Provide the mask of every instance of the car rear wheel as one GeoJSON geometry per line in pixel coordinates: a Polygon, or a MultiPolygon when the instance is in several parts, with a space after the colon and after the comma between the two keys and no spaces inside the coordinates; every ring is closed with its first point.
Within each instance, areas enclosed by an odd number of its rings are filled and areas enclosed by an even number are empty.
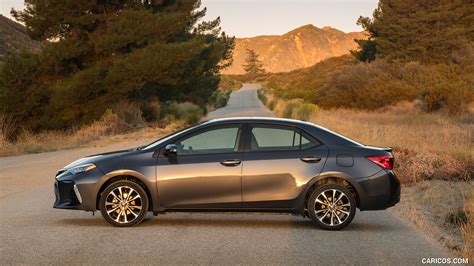
{"type": "Polygon", "coordinates": [[[309,215],[315,224],[324,229],[331,230],[339,230],[351,223],[356,211],[356,202],[351,192],[344,187],[336,184],[327,184],[329,185],[324,185],[314,190],[308,201],[308,206],[307,206],[309,215]]]}
{"type": "Polygon", "coordinates": [[[144,189],[138,184],[134,182],[126,180],[120,180],[109,185],[103,192],[100,201],[100,209],[102,215],[106,221],[115,226],[123,227],[136,225],[143,221],[148,210],[149,203],[147,195],[144,189]]]}

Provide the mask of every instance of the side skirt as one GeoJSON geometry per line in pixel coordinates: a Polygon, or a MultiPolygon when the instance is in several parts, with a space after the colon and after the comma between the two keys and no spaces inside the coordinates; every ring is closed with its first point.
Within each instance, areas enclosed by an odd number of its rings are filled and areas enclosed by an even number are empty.
{"type": "Polygon", "coordinates": [[[284,214],[301,215],[299,214],[298,214],[296,209],[250,209],[246,208],[246,209],[242,208],[236,209],[222,208],[214,208],[210,209],[198,208],[187,209],[183,208],[176,208],[172,209],[167,209],[159,213],[177,212],[181,212],[184,213],[184,212],[207,213],[220,213],[233,214],[231,213],[238,214],[246,213],[253,214],[259,213],[262,214],[284,214]]]}

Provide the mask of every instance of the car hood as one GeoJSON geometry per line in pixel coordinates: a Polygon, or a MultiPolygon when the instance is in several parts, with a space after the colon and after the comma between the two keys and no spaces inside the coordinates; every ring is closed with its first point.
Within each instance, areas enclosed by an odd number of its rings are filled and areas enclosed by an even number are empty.
{"type": "Polygon", "coordinates": [[[104,153],[93,155],[88,156],[77,160],[65,166],[64,169],[67,169],[81,165],[90,163],[94,163],[95,164],[105,160],[118,157],[132,153],[137,151],[137,149],[131,149],[129,150],[123,150],[115,151],[104,153]]]}

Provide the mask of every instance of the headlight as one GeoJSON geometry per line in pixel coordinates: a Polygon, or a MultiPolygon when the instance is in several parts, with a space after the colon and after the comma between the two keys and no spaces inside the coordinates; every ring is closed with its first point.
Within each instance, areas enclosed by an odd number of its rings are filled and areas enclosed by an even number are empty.
{"type": "Polygon", "coordinates": [[[94,169],[95,167],[96,169],[96,165],[92,163],[88,163],[90,164],[86,164],[73,167],[68,169],[69,172],[73,174],[76,174],[89,171],[94,169]]]}

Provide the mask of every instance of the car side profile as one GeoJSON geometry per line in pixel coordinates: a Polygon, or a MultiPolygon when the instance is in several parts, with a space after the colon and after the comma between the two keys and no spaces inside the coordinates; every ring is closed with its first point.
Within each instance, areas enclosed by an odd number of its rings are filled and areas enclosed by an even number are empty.
{"type": "Polygon", "coordinates": [[[140,224],[148,212],[152,213],[199,211],[289,213],[311,218],[315,224],[325,229],[334,230],[340,229],[351,223],[357,208],[362,211],[369,210],[382,210],[395,205],[400,200],[400,182],[392,170],[394,159],[390,149],[363,145],[322,127],[296,120],[269,118],[226,118],[204,122],[162,138],[148,145],[132,149],[95,155],[79,159],[58,171],[54,187],[56,198],[53,208],[92,211],[99,210],[107,222],[116,226],[130,226],[140,224]]]}

